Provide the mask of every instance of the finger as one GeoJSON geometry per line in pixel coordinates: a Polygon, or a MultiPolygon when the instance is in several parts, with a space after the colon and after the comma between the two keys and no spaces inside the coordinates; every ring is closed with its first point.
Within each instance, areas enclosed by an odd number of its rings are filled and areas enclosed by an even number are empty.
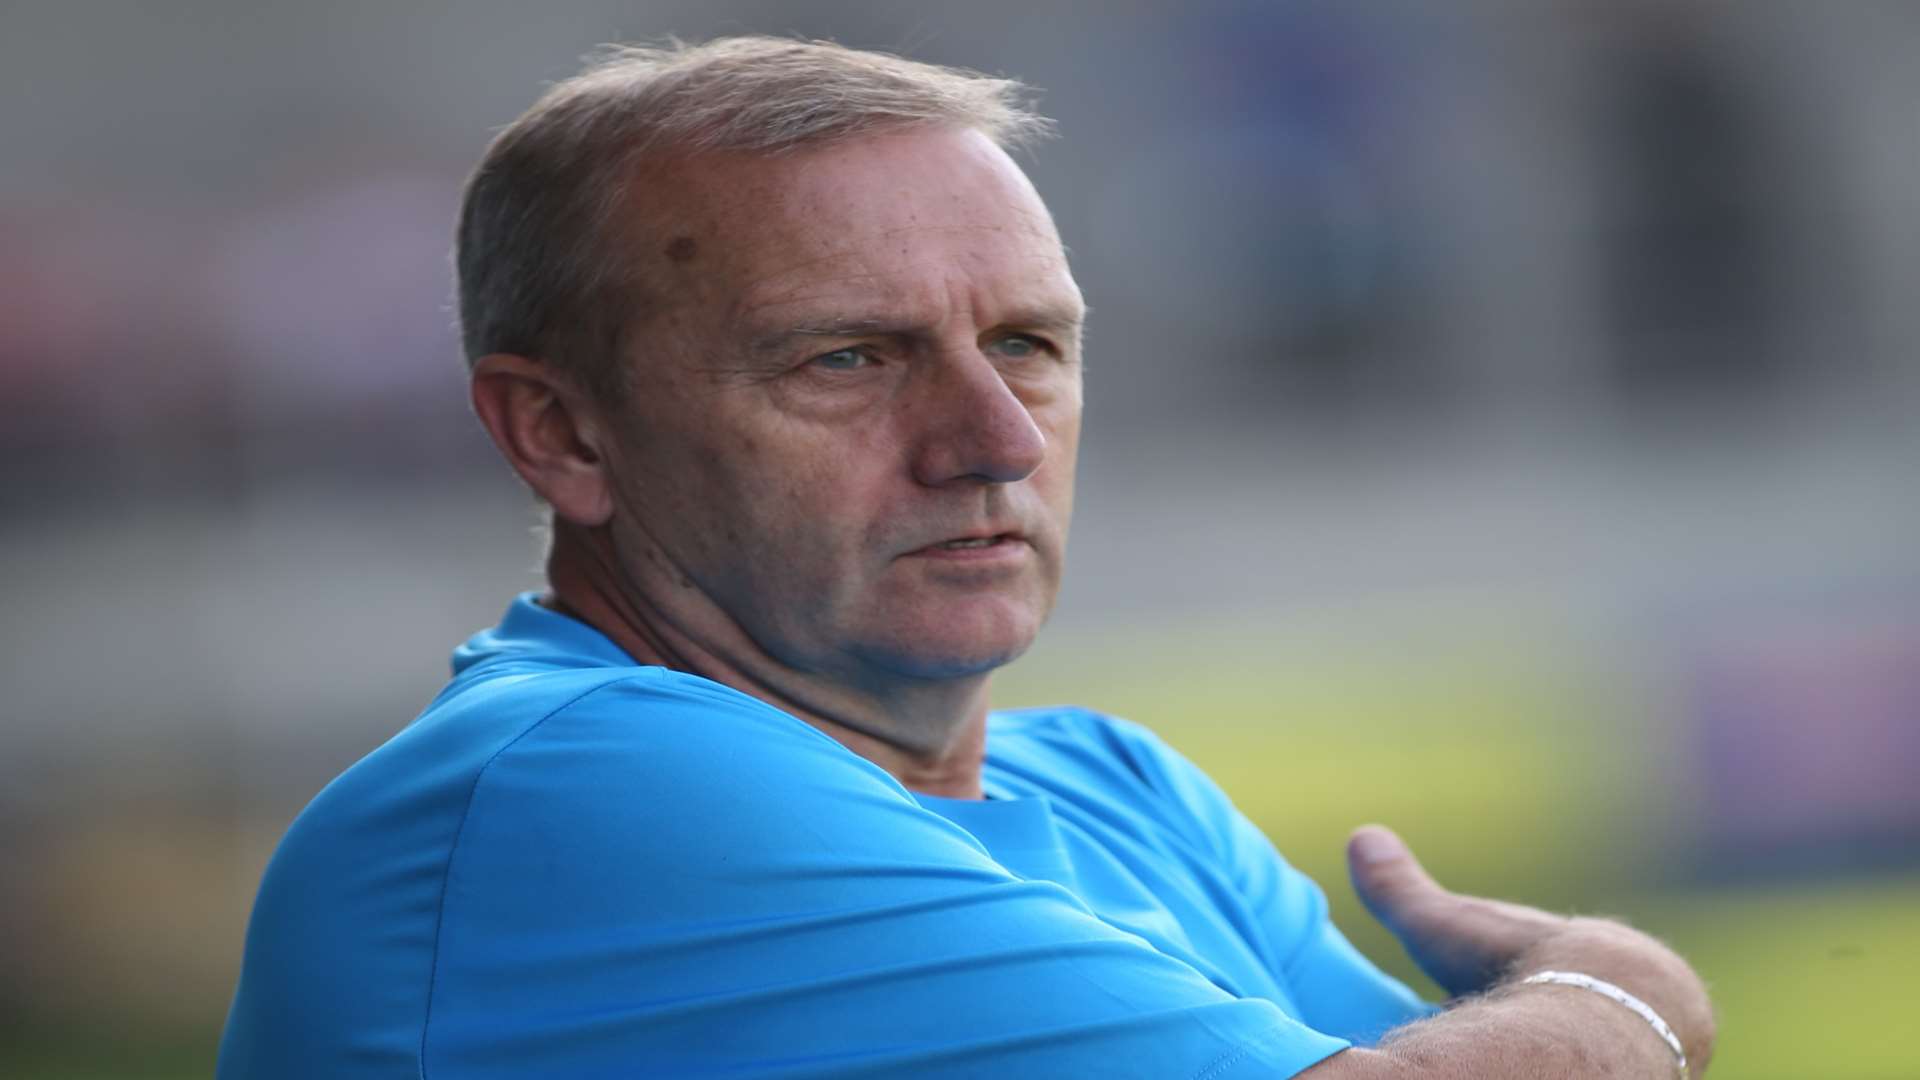
{"type": "Polygon", "coordinates": [[[1349,840],[1347,851],[1350,875],[1359,898],[1375,918],[1403,937],[1405,931],[1421,923],[1423,911],[1449,896],[1423,868],[1404,842],[1391,830],[1379,825],[1367,825],[1356,829],[1349,840]]]}
{"type": "Polygon", "coordinates": [[[1370,912],[1398,937],[1417,965],[1451,994],[1482,991],[1542,937],[1564,928],[1565,920],[1525,906],[1451,893],[1432,880],[1402,840],[1384,827],[1372,825],[1357,829],[1348,843],[1349,864],[1356,891],[1370,912]]]}

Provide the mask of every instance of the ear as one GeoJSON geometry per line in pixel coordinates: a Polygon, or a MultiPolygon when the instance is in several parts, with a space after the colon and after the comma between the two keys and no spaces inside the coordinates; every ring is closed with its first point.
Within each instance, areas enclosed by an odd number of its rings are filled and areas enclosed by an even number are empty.
{"type": "Polygon", "coordinates": [[[602,525],[611,517],[613,501],[602,445],[602,435],[586,396],[539,360],[504,353],[482,356],[472,366],[470,390],[473,409],[514,471],[567,522],[586,527],[602,525]]]}

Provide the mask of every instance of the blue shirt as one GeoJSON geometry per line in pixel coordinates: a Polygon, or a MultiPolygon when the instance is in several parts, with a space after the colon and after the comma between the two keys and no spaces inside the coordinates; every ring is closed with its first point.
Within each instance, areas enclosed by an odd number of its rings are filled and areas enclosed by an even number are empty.
{"type": "Polygon", "coordinates": [[[1329,922],[1320,889],[1289,866],[1204,775],[1142,727],[1081,709],[1024,710],[991,716],[981,802],[921,797],[807,723],[711,680],[635,663],[602,634],[521,596],[502,622],[456,651],[454,680],[415,722],[325,788],[293,824],[263,878],[219,1063],[222,1080],[243,1078],[765,1076],[1285,1077],[1427,1011],[1412,994],[1361,958],[1329,922]]]}

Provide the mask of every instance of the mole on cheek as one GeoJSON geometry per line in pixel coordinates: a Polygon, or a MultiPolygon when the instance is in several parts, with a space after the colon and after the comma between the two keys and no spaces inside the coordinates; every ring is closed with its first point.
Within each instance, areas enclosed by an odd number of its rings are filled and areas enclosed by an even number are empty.
{"type": "Polygon", "coordinates": [[[681,236],[672,240],[665,248],[665,254],[673,262],[683,264],[692,261],[698,253],[698,245],[694,238],[687,236],[681,236]]]}

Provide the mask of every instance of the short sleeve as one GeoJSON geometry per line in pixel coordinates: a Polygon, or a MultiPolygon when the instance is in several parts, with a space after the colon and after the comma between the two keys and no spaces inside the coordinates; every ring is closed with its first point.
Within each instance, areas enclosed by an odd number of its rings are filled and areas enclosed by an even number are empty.
{"type": "Polygon", "coordinates": [[[1280,968],[1275,974],[1289,990],[1304,1020],[1313,1028],[1370,1047],[1389,1030],[1433,1014],[1438,1008],[1421,1000],[1403,983],[1382,971],[1354,948],[1330,919],[1324,892],[1316,883],[1286,862],[1263,832],[1246,817],[1205,773],[1149,730],[1134,723],[1114,720],[1130,747],[1137,768],[1153,787],[1174,801],[1205,835],[1200,840],[1214,850],[1258,923],[1280,968]]]}
{"type": "MultiPolygon", "coordinates": [[[[916,803],[891,777],[799,721],[731,692],[664,703],[648,688],[616,683],[579,700],[498,754],[479,777],[448,870],[422,1055],[422,1077],[777,1076],[1059,1076],[1232,1078],[1290,1076],[1347,1046],[1346,1040],[1299,1023],[1268,1001],[1236,998],[1142,940],[1102,922],[1065,888],[1009,873],[967,831],[916,803]]],[[[1293,886],[1277,868],[1262,886],[1280,893],[1293,886]]]]}

